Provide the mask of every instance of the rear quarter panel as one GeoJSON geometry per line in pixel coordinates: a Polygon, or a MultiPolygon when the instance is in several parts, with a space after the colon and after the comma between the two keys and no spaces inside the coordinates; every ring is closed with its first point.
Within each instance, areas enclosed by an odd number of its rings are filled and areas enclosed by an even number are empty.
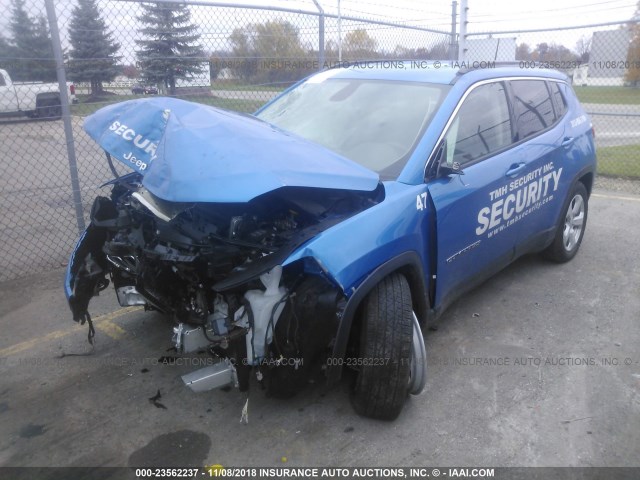
{"type": "Polygon", "coordinates": [[[564,129],[564,139],[573,138],[574,140],[570,148],[565,149],[561,164],[555,168],[563,167],[563,171],[558,192],[561,197],[561,201],[552,203],[554,208],[552,212],[557,224],[564,205],[564,201],[575,183],[588,174],[595,175],[596,171],[596,156],[592,123],[590,118],[578,101],[571,87],[563,83],[560,88],[568,104],[568,110],[562,121],[564,129]]]}
{"type": "Polygon", "coordinates": [[[14,84],[20,108],[20,110],[26,111],[35,110],[38,95],[46,93],[59,94],[59,89],[57,84],[42,84],[34,83],[32,84],[28,84],[22,85],[18,84],[14,84]]]}
{"type": "Polygon", "coordinates": [[[36,103],[37,95],[42,92],[41,86],[36,84],[30,85],[14,85],[15,90],[20,110],[25,111],[30,111],[36,109],[36,103]]]}

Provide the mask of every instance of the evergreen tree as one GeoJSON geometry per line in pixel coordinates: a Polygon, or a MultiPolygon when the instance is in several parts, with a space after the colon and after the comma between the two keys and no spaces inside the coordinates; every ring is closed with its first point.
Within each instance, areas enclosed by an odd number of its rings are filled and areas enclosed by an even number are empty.
{"type": "Polygon", "coordinates": [[[151,4],[142,4],[143,14],[137,18],[145,26],[139,30],[145,39],[135,41],[141,49],[136,52],[138,63],[143,79],[148,83],[164,85],[171,95],[175,95],[176,79],[190,79],[194,74],[201,73],[204,69],[207,59],[205,54],[198,42],[200,36],[197,32],[197,26],[191,23],[191,13],[187,5],[176,3],[153,3],[151,4]]]}
{"type": "Polygon", "coordinates": [[[78,0],[77,6],[73,9],[69,29],[69,35],[71,46],[69,53],[70,60],[69,65],[69,76],[73,81],[89,82],[91,87],[91,95],[99,95],[102,91],[102,82],[112,81],[121,72],[117,64],[120,58],[116,56],[120,46],[113,38],[100,14],[97,4],[97,0],[78,0]]]}
{"type": "Polygon", "coordinates": [[[57,80],[56,68],[51,41],[51,37],[46,18],[41,14],[34,23],[33,37],[32,42],[32,51],[34,56],[37,60],[32,62],[31,70],[33,77],[39,80],[47,82],[53,82],[57,80]]]}
{"type": "Polygon", "coordinates": [[[28,63],[27,59],[31,56],[29,51],[34,29],[33,23],[26,11],[25,6],[25,0],[12,0],[12,13],[9,25],[9,29],[12,37],[10,41],[13,47],[13,51],[14,59],[10,64],[8,69],[12,79],[20,81],[26,79],[28,75],[28,63]]]}
{"type": "Polygon", "coordinates": [[[41,16],[36,20],[32,19],[28,14],[25,7],[25,0],[12,0],[12,9],[9,27],[12,37],[10,41],[13,60],[8,63],[8,70],[14,80],[21,81],[27,80],[36,81],[52,81],[56,79],[55,65],[48,26],[45,18],[41,16]]]}

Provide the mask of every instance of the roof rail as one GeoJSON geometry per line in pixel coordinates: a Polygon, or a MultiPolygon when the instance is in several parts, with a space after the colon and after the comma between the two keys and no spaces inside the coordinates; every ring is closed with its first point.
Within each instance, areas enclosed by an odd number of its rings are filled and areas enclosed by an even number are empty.
{"type": "MultiPolygon", "coordinates": [[[[466,66],[459,69],[458,74],[462,75],[463,74],[483,68],[482,66],[482,62],[472,62],[464,61],[466,66]]],[[[520,61],[487,61],[491,63],[491,68],[502,67],[520,67],[520,61]]]]}

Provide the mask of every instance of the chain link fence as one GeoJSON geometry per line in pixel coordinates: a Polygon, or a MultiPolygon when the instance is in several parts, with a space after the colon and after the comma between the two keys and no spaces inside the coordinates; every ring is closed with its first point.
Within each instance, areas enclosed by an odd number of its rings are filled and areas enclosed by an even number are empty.
{"type": "Polygon", "coordinates": [[[0,281],[65,265],[75,239],[86,223],[93,198],[100,192],[99,185],[113,177],[101,149],[82,131],[83,118],[107,104],[158,94],[171,95],[205,104],[250,114],[287,87],[314,72],[345,62],[368,60],[411,59],[474,61],[517,61],[524,70],[547,65],[564,71],[572,78],[576,92],[594,121],[600,167],[598,187],[640,194],[640,89],[636,89],[640,61],[637,24],[606,25],[550,31],[469,33],[461,40],[450,31],[430,27],[424,21],[386,20],[371,16],[340,16],[323,10],[324,2],[308,1],[305,8],[245,6],[193,1],[145,3],[129,0],[77,0],[70,2],[47,0],[11,0],[0,41],[0,194],[2,200],[0,222],[0,281]],[[182,37],[180,58],[168,61],[162,49],[168,38],[182,37]],[[67,81],[61,96],[57,73],[63,73],[67,81]],[[63,71],[56,72],[56,53],[63,71]]]}

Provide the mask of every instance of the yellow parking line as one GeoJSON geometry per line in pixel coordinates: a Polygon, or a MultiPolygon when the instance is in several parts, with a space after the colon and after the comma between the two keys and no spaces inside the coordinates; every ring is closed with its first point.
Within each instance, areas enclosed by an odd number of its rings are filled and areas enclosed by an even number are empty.
{"type": "MultiPolygon", "coordinates": [[[[34,347],[39,344],[64,337],[70,334],[87,329],[87,325],[81,325],[77,324],[72,327],[64,330],[59,330],[51,332],[41,337],[34,338],[5,348],[0,350],[0,357],[4,357],[16,354],[34,347]]],[[[122,328],[111,321],[132,312],[143,310],[143,307],[127,307],[120,310],[99,316],[93,320],[95,327],[114,339],[120,338],[125,332],[122,328]]]]}
{"type": "Polygon", "coordinates": [[[111,321],[107,320],[100,323],[100,324],[96,325],[96,329],[101,331],[113,339],[118,339],[122,338],[125,334],[125,330],[115,323],[111,321]]]}
{"type": "Polygon", "coordinates": [[[640,197],[631,197],[612,195],[608,195],[593,193],[592,196],[595,197],[601,198],[612,199],[624,200],[640,202],[640,197]]]}

